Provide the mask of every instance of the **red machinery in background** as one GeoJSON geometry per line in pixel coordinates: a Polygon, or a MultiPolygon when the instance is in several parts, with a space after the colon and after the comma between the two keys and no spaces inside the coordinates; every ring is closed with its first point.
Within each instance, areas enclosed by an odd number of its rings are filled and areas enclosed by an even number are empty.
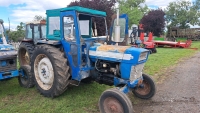
{"type": "Polygon", "coordinates": [[[150,31],[148,35],[148,39],[149,40],[145,41],[144,36],[144,32],[142,32],[140,33],[140,37],[141,43],[143,48],[147,49],[151,52],[149,53],[156,53],[157,52],[155,42],[154,44],[153,37],[153,33],[151,32],[150,31]]]}
{"type": "Polygon", "coordinates": [[[192,41],[190,40],[185,41],[187,42],[183,42],[177,41],[179,42],[165,41],[154,41],[155,45],[158,47],[164,47],[164,46],[178,48],[189,48],[191,45],[192,41]]]}

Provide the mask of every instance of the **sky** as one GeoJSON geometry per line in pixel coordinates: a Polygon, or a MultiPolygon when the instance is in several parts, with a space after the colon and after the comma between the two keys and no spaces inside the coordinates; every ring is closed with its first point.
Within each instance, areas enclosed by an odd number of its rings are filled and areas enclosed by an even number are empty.
{"type": "MultiPolygon", "coordinates": [[[[0,0],[0,19],[3,19],[4,21],[4,25],[7,29],[9,25],[8,18],[10,19],[10,25],[12,30],[14,30],[19,23],[22,22],[28,22],[32,21],[35,15],[41,15],[45,17],[45,11],[49,9],[53,9],[65,7],[73,0],[0,0]]],[[[151,8],[155,9],[159,7],[165,8],[170,2],[174,2],[176,0],[146,0],[146,2],[145,4],[151,8]]]]}

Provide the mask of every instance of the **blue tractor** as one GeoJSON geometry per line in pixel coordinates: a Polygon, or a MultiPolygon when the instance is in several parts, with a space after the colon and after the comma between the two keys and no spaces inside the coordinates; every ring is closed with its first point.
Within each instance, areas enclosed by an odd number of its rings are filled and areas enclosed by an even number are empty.
{"type": "Polygon", "coordinates": [[[7,44],[8,38],[6,34],[6,32],[3,24],[3,20],[1,18],[0,21],[0,81],[2,80],[6,80],[14,77],[18,77],[19,84],[23,87],[29,88],[34,86],[34,82],[32,78],[32,74],[30,73],[31,71],[31,67],[27,65],[21,66],[19,70],[17,70],[17,52],[12,45],[7,44]]]}
{"type": "MultiPolygon", "coordinates": [[[[112,29],[110,34],[114,35],[108,36],[108,33],[106,21],[106,13],[101,11],[76,6],[70,7],[50,10],[46,10],[47,18],[46,40],[38,40],[35,46],[31,59],[31,72],[34,76],[35,83],[36,87],[41,94],[47,97],[55,97],[60,95],[67,89],[70,84],[73,85],[78,86],[81,81],[89,81],[93,80],[99,83],[116,86],[117,88],[109,89],[103,92],[99,100],[99,108],[102,113],[120,112],[121,113],[133,113],[133,109],[131,101],[126,95],[128,92],[132,92],[138,97],[144,99],[148,99],[154,96],[156,90],[154,82],[150,77],[142,72],[144,65],[148,58],[149,52],[148,50],[140,48],[136,48],[129,46],[120,46],[120,38],[128,33],[123,27],[121,31],[119,26],[123,26],[123,22],[118,18],[115,20],[117,24],[112,29]],[[105,33],[99,33],[97,25],[104,29],[105,33]],[[97,20],[100,20],[104,23],[97,23],[97,20]],[[116,32],[112,33],[112,30],[116,32]]],[[[119,17],[118,13],[117,17],[119,17]]]]}

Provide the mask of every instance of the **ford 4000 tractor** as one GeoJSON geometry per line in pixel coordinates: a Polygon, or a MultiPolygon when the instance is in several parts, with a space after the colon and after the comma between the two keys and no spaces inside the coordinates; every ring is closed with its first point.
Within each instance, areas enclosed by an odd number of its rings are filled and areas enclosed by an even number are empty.
{"type": "Polygon", "coordinates": [[[12,45],[7,44],[8,38],[6,34],[6,32],[3,24],[3,20],[1,18],[0,21],[0,81],[3,80],[10,79],[8,78],[18,77],[19,84],[23,87],[29,88],[34,86],[34,82],[32,78],[32,74],[30,73],[31,69],[31,67],[27,65],[21,66],[19,70],[17,70],[17,52],[12,45]]]}
{"type": "MultiPolygon", "coordinates": [[[[118,88],[109,89],[103,92],[99,100],[99,108],[102,113],[132,113],[133,111],[132,103],[126,94],[129,92],[133,92],[138,97],[144,99],[150,99],[155,93],[155,85],[152,78],[142,72],[144,65],[148,58],[149,52],[148,50],[141,48],[136,48],[129,46],[120,46],[120,40],[125,32],[123,27],[120,31],[120,25],[119,18],[116,18],[117,25],[115,26],[115,35],[109,36],[108,35],[106,20],[106,13],[101,11],[81,7],[76,6],[72,7],[48,10],[46,12],[47,16],[46,25],[47,26],[46,33],[46,40],[38,40],[31,58],[31,70],[34,77],[36,87],[43,96],[50,97],[55,97],[61,95],[67,88],[69,84],[78,86],[81,81],[88,80],[93,80],[99,83],[116,86],[118,88]],[[104,29],[105,33],[104,34],[100,33],[97,26],[99,26],[104,29]],[[102,20],[103,24],[97,23],[96,20],[102,20]]],[[[117,17],[119,17],[118,13],[117,17]]]]}

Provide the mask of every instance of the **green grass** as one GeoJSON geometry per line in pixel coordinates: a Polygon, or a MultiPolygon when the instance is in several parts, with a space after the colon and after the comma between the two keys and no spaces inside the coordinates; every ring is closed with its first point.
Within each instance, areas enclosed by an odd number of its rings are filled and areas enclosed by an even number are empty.
{"type": "MultiPolygon", "coordinates": [[[[97,83],[86,84],[82,84],[78,87],[73,86],[73,87],[68,88],[65,92],[65,93],[58,97],[53,99],[44,97],[40,95],[36,88],[27,89],[20,87],[18,83],[17,78],[13,78],[13,79],[6,81],[0,81],[0,113],[12,113],[14,112],[25,113],[29,112],[34,113],[70,113],[97,113],[99,112],[98,107],[98,101],[100,96],[102,92],[110,87],[111,86],[101,85],[97,83]]],[[[157,80],[160,80],[156,78],[162,77],[162,73],[164,73],[166,69],[175,65],[180,61],[192,55],[198,51],[187,49],[161,48],[157,48],[158,53],[154,54],[151,54],[145,66],[144,72],[152,76],[157,80]]],[[[193,42],[192,47],[195,47],[200,49],[200,42],[193,42]]],[[[134,98],[132,96],[131,101],[132,99],[135,104],[134,98]]]]}
{"type": "Polygon", "coordinates": [[[164,38],[156,37],[154,37],[154,40],[164,41],[164,38]]]}

